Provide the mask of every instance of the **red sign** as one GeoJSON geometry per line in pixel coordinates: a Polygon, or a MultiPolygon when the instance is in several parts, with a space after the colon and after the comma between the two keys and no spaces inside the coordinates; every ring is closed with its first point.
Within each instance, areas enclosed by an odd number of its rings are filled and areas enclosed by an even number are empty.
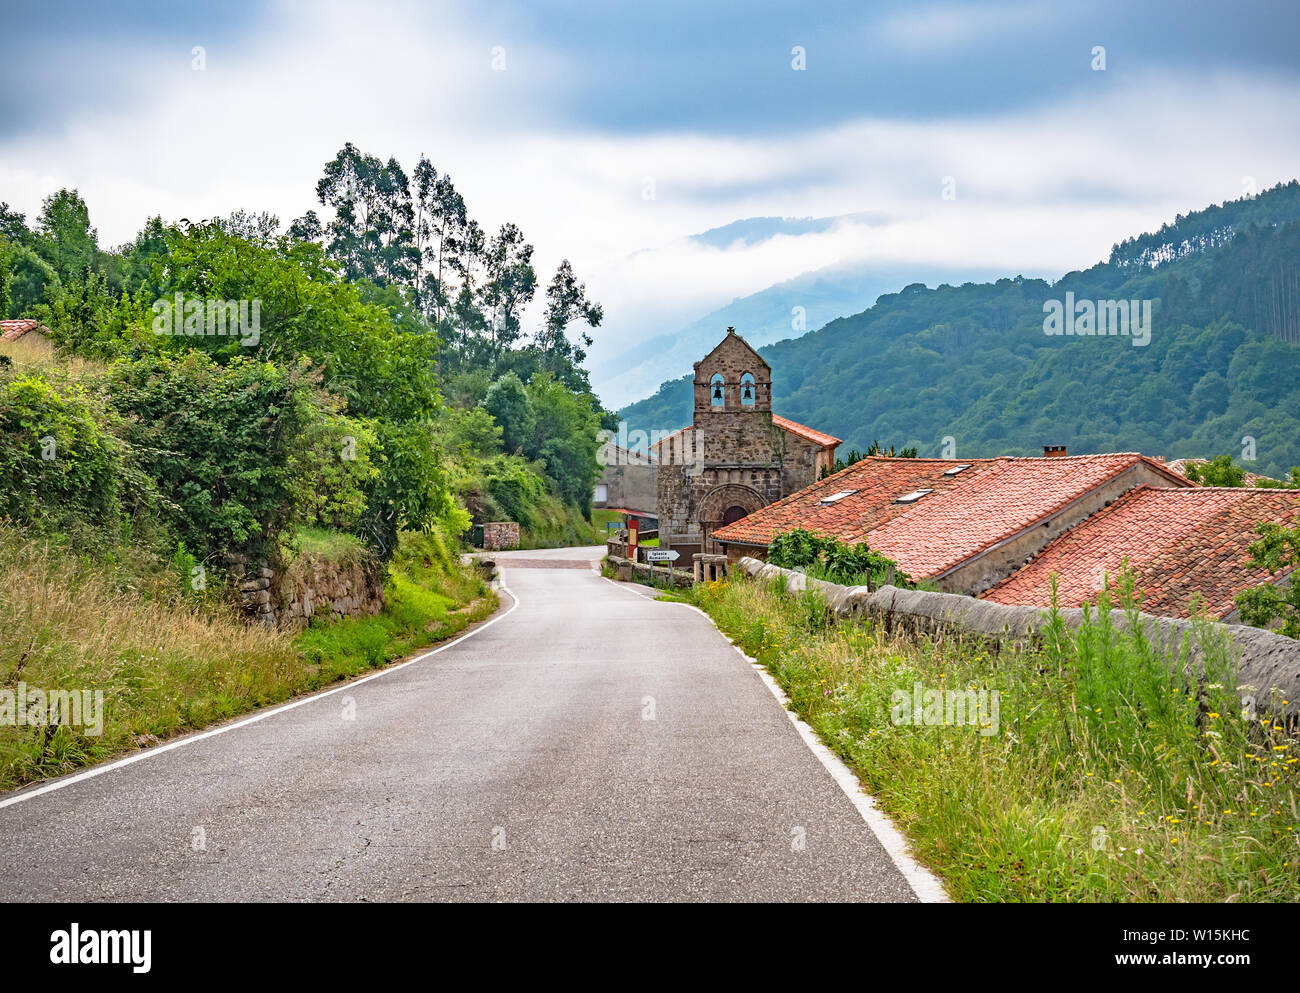
{"type": "Polygon", "coordinates": [[[638,542],[638,538],[639,522],[637,518],[630,517],[627,524],[628,542],[628,554],[627,556],[630,561],[635,561],[638,542]]]}

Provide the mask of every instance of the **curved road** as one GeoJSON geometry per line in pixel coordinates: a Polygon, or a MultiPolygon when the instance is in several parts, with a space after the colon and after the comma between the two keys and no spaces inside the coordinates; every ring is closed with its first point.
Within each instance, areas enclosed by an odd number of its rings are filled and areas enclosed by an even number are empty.
{"type": "Polygon", "coordinates": [[[644,587],[607,582],[593,570],[602,548],[502,554],[498,559],[509,591],[502,611],[469,636],[410,663],[227,726],[136,754],[139,759],[0,798],[0,848],[5,900],[140,901],[359,900],[916,900],[916,893],[752,666],[696,610],[654,601],[644,587]]]}

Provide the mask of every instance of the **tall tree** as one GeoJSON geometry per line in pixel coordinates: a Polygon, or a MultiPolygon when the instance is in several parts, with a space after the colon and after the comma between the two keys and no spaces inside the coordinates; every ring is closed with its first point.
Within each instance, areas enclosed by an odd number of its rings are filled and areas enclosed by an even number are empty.
{"type": "Polygon", "coordinates": [[[441,325],[458,294],[454,279],[460,258],[464,252],[475,250],[464,200],[456,190],[449,175],[439,175],[427,158],[422,157],[414,173],[416,219],[415,230],[418,257],[417,296],[435,325],[441,325]]]}
{"type": "Polygon", "coordinates": [[[87,205],[76,190],[69,190],[65,188],[44,199],[37,225],[36,247],[41,256],[51,265],[61,280],[82,277],[94,264],[97,234],[90,224],[87,205]]]}
{"type": "Polygon", "coordinates": [[[558,372],[566,363],[579,364],[585,359],[586,349],[593,343],[589,332],[584,330],[579,337],[580,346],[575,346],[566,335],[567,328],[576,321],[582,320],[592,329],[598,327],[603,318],[603,306],[588,299],[585,284],[577,281],[569,260],[563,259],[547,289],[547,304],[544,326],[536,337],[536,342],[554,373],[558,372]]]}
{"type": "Polygon", "coordinates": [[[398,162],[391,158],[385,164],[373,156],[361,154],[350,141],[325,167],[324,174],[317,185],[317,195],[321,203],[334,208],[335,216],[326,229],[328,253],[342,264],[345,276],[350,280],[367,279],[383,284],[413,285],[418,254],[415,246],[414,217],[409,180],[398,162]]]}
{"type": "Polygon", "coordinates": [[[493,353],[511,347],[521,336],[522,311],[535,295],[536,275],[531,262],[533,246],[526,242],[520,229],[513,222],[506,222],[488,244],[485,259],[486,280],[482,296],[487,317],[493,353]]]}

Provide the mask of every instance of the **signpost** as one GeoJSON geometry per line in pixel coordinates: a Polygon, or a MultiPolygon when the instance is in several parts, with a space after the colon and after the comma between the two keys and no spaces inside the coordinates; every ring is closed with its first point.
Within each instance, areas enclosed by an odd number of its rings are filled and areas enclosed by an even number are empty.
{"type": "Polygon", "coordinates": [[[656,562],[668,561],[670,574],[670,582],[672,581],[673,573],[673,564],[680,554],[677,550],[647,549],[646,557],[648,562],[652,564],[656,562]]]}
{"type": "Polygon", "coordinates": [[[639,522],[637,518],[633,517],[629,517],[627,521],[627,556],[629,561],[635,563],[638,542],[639,526],[639,522]]]}

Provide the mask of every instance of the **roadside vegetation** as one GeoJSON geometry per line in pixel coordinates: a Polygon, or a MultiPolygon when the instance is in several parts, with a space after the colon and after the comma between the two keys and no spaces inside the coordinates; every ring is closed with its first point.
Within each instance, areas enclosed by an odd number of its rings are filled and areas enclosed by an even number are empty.
{"type": "MultiPolygon", "coordinates": [[[[688,597],[713,617],[718,626],[775,676],[797,711],[844,760],[910,838],[916,854],[942,877],[952,897],[962,901],[1300,901],[1300,745],[1291,729],[1234,685],[1225,645],[1206,622],[1196,635],[1208,649],[1205,679],[1190,682],[1141,636],[1117,630],[1103,610],[1074,632],[1054,621],[1040,648],[995,650],[975,640],[906,638],[868,622],[835,622],[817,595],[787,596],[782,584],[737,577],[698,586],[688,597]],[[917,689],[925,691],[986,691],[987,709],[934,711],[907,723],[917,689]]],[[[1101,600],[1135,612],[1131,585],[1123,577],[1101,600]]]]}
{"type": "Polygon", "coordinates": [[[355,675],[452,635],[494,610],[496,597],[461,556],[473,523],[517,521],[524,547],[590,544],[598,429],[617,424],[592,393],[582,363],[603,313],[565,260],[546,283],[533,268],[532,247],[515,224],[484,232],[449,179],[422,158],[411,173],[346,144],[327,164],[315,189],[326,218],[311,211],[284,227],[275,216],[244,211],[200,221],[148,219],[131,243],[101,248],[88,206],[76,190],[55,191],[32,221],[0,202],[0,317],[34,319],[41,329],[0,348],[0,789],[54,774],[355,675]],[[19,688],[103,692],[103,728],[18,719],[19,688]],[[290,629],[285,589],[309,590],[314,576],[339,579],[347,613],[382,586],[383,611],[349,618],[316,611],[305,629],[290,629]],[[545,297],[534,328],[524,324],[538,291],[545,297]],[[277,606],[281,630],[265,628],[277,606]]]}
{"type": "Polygon", "coordinates": [[[0,687],[16,692],[19,682],[36,689],[103,692],[101,735],[84,726],[35,726],[0,722],[0,791],[54,775],[289,699],[370,670],[458,632],[495,610],[496,598],[475,571],[460,567],[451,542],[439,533],[404,533],[385,585],[386,608],[378,615],[335,622],[317,621],[297,634],[248,624],[239,614],[228,591],[211,588],[199,597],[190,589],[188,569],[178,574],[172,562],[126,545],[103,557],[87,555],[64,535],[37,535],[0,521],[0,687]]]}

